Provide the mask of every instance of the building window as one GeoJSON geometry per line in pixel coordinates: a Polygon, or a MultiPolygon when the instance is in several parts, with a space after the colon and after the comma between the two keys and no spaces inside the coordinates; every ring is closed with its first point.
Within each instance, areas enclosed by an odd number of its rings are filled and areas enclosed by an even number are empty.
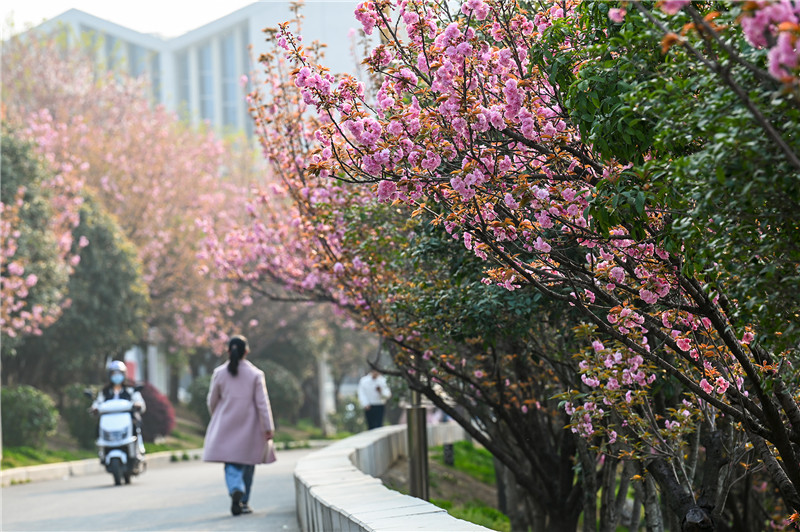
{"type": "Polygon", "coordinates": [[[223,126],[229,126],[235,129],[238,125],[238,113],[241,100],[237,77],[236,44],[235,34],[231,33],[221,39],[222,95],[223,126]]]}
{"type": "Polygon", "coordinates": [[[131,77],[136,78],[140,77],[141,75],[145,73],[145,50],[141,47],[132,43],[128,43],[128,67],[131,77]]]}
{"type": "Polygon", "coordinates": [[[161,102],[161,70],[160,53],[153,51],[150,57],[150,74],[153,98],[155,102],[161,102]]]}
{"type": "MultiPolygon", "coordinates": [[[[241,49],[245,51],[241,56],[242,65],[241,66],[241,72],[247,75],[248,81],[252,76],[252,69],[249,52],[250,48],[249,27],[249,23],[245,23],[242,27],[240,31],[241,49]]],[[[244,127],[247,136],[251,138],[254,133],[253,121],[250,117],[249,104],[242,98],[239,105],[244,105],[246,109],[246,115],[244,127]]],[[[252,89],[252,84],[249,80],[244,89],[244,92],[249,93],[252,89]]]]}
{"type": "Polygon", "coordinates": [[[80,30],[81,40],[80,44],[88,46],[92,52],[95,56],[99,53],[98,42],[98,32],[93,28],[84,24],[80,24],[80,30]]]}
{"type": "Polygon", "coordinates": [[[199,98],[201,119],[209,121],[213,123],[214,115],[214,81],[211,43],[199,48],[198,53],[199,79],[199,98]]]}
{"type": "Polygon", "coordinates": [[[185,120],[189,120],[191,107],[190,102],[190,72],[189,55],[185,50],[176,54],[177,96],[177,108],[179,116],[185,120]]]}
{"type": "Polygon", "coordinates": [[[106,65],[108,70],[114,70],[117,65],[117,57],[119,49],[117,38],[108,34],[104,34],[104,48],[106,60],[106,65]]]}

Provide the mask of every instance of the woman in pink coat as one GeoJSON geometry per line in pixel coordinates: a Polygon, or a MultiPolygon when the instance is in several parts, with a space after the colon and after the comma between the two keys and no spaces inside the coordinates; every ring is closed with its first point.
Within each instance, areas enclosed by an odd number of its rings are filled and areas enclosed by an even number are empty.
{"type": "Polygon", "coordinates": [[[224,462],[226,483],[232,502],[231,511],[233,515],[252,512],[248,504],[255,465],[274,461],[271,445],[274,427],[269,398],[266,387],[264,373],[244,358],[250,352],[247,340],[241,335],[231,337],[228,348],[229,360],[213,372],[207,402],[211,417],[206,433],[203,460],[211,462],[224,462]]]}

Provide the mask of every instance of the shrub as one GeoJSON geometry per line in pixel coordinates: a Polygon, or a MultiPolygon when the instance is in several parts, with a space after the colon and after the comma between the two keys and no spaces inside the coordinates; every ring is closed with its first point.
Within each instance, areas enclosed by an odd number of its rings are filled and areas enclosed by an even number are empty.
{"type": "Polygon", "coordinates": [[[352,397],[344,397],[338,403],[336,412],[329,415],[329,420],[335,428],[337,433],[349,433],[354,434],[367,430],[363,409],[358,404],[357,396],[352,397]]]}
{"type": "Polygon", "coordinates": [[[198,416],[203,424],[207,426],[210,420],[210,414],[208,410],[207,401],[208,390],[210,385],[211,375],[204,376],[195,378],[188,389],[191,398],[188,404],[189,410],[198,416]]]}
{"type": "Polygon", "coordinates": [[[52,399],[43,392],[26,384],[13,387],[3,387],[0,391],[0,401],[2,405],[2,435],[3,445],[11,447],[27,446],[37,448],[42,447],[46,437],[55,433],[58,423],[59,415],[52,399]]]}
{"type": "Polygon", "coordinates": [[[156,437],[162,437],[170,434],[175,425],[175,414],[174,409],[168,398],[157,390],[151,383],[145,383],[141,392],[146,405],[146,410],[142,417],[142,435],[145,442],[153,443],[156,437]]]}
{"type": "Polygon", "coordinates": [[[91,400],[84,395],[84,390],[89,387],[79,384],[72,384],[65,389],[63,395],[63,404],[60,413],[62,417],[67,423],[70,434],[74,437],[81,448],[90,449],[94,447],[95,441],[97,434],[97,418],[88,413],[88,409],[91,404],[91,400]]]}
{"type": "Polygon", "coordinates": [[[273,413],[275,416],[292,421],[296,420],[299,410],[303,403],[303,392],[299,381],[292,373],[283,366],[272,361],[267,360],[260,363],[265,374],[265,379],[273,413]]]}

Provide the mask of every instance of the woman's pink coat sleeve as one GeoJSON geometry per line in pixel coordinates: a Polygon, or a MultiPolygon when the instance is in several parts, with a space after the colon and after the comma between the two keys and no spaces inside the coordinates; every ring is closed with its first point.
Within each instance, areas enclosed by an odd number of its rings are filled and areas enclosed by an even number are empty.
{"type": "Polygon", "coordinates": [[[221,397],[221,392],[217,383],[216,374],[212,377],[207,398],[207,403],[210,415],[214,415],[213,414],[221,397]]]}
{"type": "Polygon", "coordinates": [[[263,372],[259,372],[258,381],[255,387],[255,404],[262,422],[263,429],[266,431],[274,431],[274,423],[272,415],[270,402],[265,382],[265,377],[263,372]]]}

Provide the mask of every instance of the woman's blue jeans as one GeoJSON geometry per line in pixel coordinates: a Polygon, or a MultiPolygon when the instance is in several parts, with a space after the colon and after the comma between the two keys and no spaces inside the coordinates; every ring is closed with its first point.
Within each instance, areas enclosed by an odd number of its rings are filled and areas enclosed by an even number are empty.
{"type": "Polygon", "coordinates": [[[225,479],[229,494],[230,496],[237,490],[245,493],[241,500],[242,504],[247,504],[249,497],[254,474],[255,466],[235,463],[225,463],[225,479]]]}

